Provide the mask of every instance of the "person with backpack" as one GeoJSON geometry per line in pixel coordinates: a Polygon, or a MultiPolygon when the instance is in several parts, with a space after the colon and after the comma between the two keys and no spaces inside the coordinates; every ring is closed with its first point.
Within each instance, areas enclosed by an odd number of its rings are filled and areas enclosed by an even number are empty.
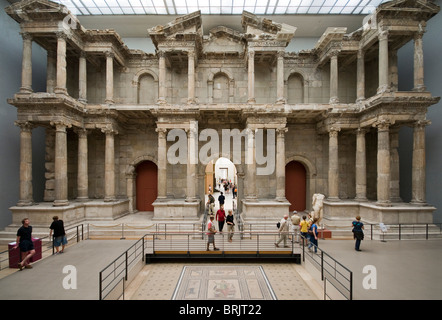
{"type": "Polygon", "coordinates": [[[362,217],[358,216],[357,216],[355,221],[352,222],[353,229],[352,230],[354,236],[355,242],[355,250],[357,251],[361,251],[360,248],[361,241],[364,239],[364,232],[363,234],[364,224],[360,221],[362,217]]]}

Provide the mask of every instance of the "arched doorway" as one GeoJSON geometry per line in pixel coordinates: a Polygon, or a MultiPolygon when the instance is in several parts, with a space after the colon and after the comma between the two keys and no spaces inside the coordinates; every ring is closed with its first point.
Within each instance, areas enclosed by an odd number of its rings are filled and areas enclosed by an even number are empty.
{"type": "Polygon", "coordinates": [[[289,210],[291,211],[295,210],[299,212],[306,210],[306,170],[304,166],[301,162],[295,161],[290,161],[286,166],[285,172],[286,184],[286,198],[291,204],[289,210]]]}
{"type": "Polygon", "coordinates": [[[207,165],[205,169],[205,190],[206,204],[208,199],[209,187],[210,185],[211,192],[215,199],[216,210],[219,208],[218,197],[222,191],[225,198],[224,208],[227,214],[228,209],[233,209],[237,207],[238,197],[240,193],[238,183],[238,173],[235,164],[229,158],[221,157],[216,160],[211,160],[207,165]]]}
{"type": "Polygon", "coordinates": [[[157,198],[157,172],[158,170],[156,164],[151,161],[142,161],[136,168],[136,209],[139,211],[154,211],[154,208],[152,204],[157,198]]]}
{"type": "Polygon", "coordinates": [[[295,74],[290,75],[287,82],[287,91],[288,95],[287,102],[289,104],[293,104],[304,103],[304,81],[302,76],[298,73],[293,73],[295,74]]]}

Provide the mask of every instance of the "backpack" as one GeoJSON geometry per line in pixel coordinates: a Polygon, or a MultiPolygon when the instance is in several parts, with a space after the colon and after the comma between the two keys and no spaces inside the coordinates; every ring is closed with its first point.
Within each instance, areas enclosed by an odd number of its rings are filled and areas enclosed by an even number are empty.
{"type": "Polygon", "coordinates": [[[279,229],[281,225],[280,221],[279,223],[278,221],[276,225],[278,229],[279,229]]]}

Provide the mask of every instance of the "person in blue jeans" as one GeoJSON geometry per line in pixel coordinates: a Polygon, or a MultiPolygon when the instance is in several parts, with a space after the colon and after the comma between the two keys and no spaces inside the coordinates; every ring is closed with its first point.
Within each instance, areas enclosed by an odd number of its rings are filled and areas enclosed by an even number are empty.
{"type": "Polygon", "coordinates": [[[361,251],[360,248],[361,241],[364,239],[364,235],[363,231],[364,227],[363,223],[359,220],[361,220],[361,216],[357,216],[355,221],[352,222],[353,229],[352,230],[354,236],[355,242],[355,250],[357,251],[361,251]]]}
{"type": "Polygon", "coordinates": [[[316,218],[313,220],[308,233],[309,233],[309,237],[310,241],[308,247],[309,250],[312,250],[310,249],[313,245],[314,247],[314,252],[317,253],[318,241],[318,228],[316,223],[318,219],[316,218]]]}

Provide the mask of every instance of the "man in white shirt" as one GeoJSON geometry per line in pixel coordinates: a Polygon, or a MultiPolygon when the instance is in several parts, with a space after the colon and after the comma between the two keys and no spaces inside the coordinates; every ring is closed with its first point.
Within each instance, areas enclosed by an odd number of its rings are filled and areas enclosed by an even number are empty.
{"type": "Polygon", "coordinates": [[[289,228],[288,215],[285,215],[281,221],[280,224],[279,233],[280,231],[280,237],[278,241],[275,244],[276,247],[279,247],[279,243],[282,241],[284,241],[284,247],[288,247],[287,244],[287,240],[289,228]]]}

